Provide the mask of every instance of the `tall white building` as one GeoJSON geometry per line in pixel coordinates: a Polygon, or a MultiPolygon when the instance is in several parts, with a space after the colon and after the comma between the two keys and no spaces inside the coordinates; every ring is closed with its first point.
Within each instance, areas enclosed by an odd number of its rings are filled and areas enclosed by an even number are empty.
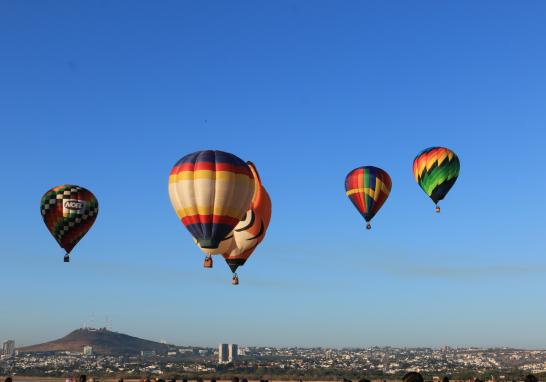
{"type": "Polygon", "coordinates": [[[231,362],[232,362],[238,359],[238,345],[236,344],[229,344],[228,351],[228,361],[231,362]]]}
{"type": "Polygon", "coordinates": [[[4,341],[2,345],[2,353],[4,356],[11,357],[15,355],[15,342],[12,340],[6,340],[8,341],[4,341]]]}
{"type": "Polygon", "coordinates": [[[90,356],[93,355],[93,347],[88,345],[89,346],[84,346],[83,350],[83,354],[86,356],[90,356]]]}
{"type": "Polygon", "coordinates": [[[218,354],[219,358],[219,363],[227,363],[229,358],[228,359],[229,353],[229,345],[227,344],[220,344],[219,346],[219,350],[218,354]]]}

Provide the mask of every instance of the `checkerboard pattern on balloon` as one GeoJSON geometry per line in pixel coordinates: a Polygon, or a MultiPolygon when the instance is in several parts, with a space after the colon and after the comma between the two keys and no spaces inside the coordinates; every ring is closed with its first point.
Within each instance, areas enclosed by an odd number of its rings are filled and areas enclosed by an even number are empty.
{"type": "Polygon", "coordinates": [[[98,213],[98,202],[94,195],[88,190],[82,187],[74,185],[62,185],[53,188],[44,194],[41,201],[41,214],[48,229],[62,248],[69,253],[82,238],[92,226],[98,213]]]}

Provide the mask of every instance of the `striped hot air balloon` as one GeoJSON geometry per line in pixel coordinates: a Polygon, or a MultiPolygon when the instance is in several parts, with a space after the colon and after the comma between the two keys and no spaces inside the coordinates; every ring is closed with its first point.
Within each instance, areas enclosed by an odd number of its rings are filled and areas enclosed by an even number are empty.
{"type": "Polygon", "coordinates": [[[41,200],[40,208],[43,219],[48,229],[59,244],[66,252],[64,259],[65,263],[69,261],[69,255],[72,250],[88,231],[94,223],[98,213],[98,202],[94,195],[88,190],[79,186],[67,184],[55,187],[45,193],[41,200]]]}
{"type": "Polygon", "coordinates": [[[444,198],[457,180],[460,169],[460,163],[456,154],[448,148],[442,147],[432,147],[424,150],[419,153],[414,160],[413,165],[413,173],[416,181],[423,190],[432,200],[436,205],[436,212],[440,212],[440,208],[437,203],[444,198]]]}
{"type": "Polygon", "coordinates": [[[169,177],[169,194],[171,202],[179,218],[198,243],[204,252],[208,254],[205,263],[206,268],[212,266],[210,255],[219,253],[218,248],[221,242],[233,229],[239,222],[250,206],[254,192],[254,181],[252,173],[247,164],[235,155],[221,151],[205,150],[186,155],[174,165],[169,177]]]}
{"type": "Polygon", "coordinates": [[[345,183],[346,194],[357,209],[367,222],[367,229],[371,229],[370,221],[383,205],[388,197],[391,190],[392,184],[390,176],[383,170],[379,168],[371,166],[364,166],[353,170],[346,176],[345,183]]]}
{"type": "Polygon", "coordinates": [[[246,212],[245,216],[234,229],[229,237],[231,240],[231,245],[228,251],[223,254],[224,259],[234,274],[232,281],[233,284],[238,284],[238,277],[236,273],[237,268],[245,263],[265,237],[271,219],[272,205],[270,197],[266,190],[262,184],[254,163],[247,162],[253,174],[256,183],[254,196],[252,200],[251,208],[246,212]]]}

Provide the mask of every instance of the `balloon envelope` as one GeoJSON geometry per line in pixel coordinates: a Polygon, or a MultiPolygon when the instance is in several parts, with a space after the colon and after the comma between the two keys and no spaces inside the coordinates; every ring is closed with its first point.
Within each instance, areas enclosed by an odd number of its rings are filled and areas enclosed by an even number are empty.
{"type": "Polygon", "coordinates": [[[246,163],[236,156],[227,152],[207,150],[193,153],[185,156],[174,165],[169,177],[169,194],[171,202],[179,218],[198,243],[203,250],[211,249],[208,253],[213,253],[223,239],[233,230],[250,206],[254,192],[254,181],[251,171],[246,163]]]}
{"type": "Polygon", "coordinates": [[[257,247],[264,239],[270,222],[272,210],[272,205],[270,197],[262,183],[255,166],[251,162],[247,162],[253,173],[256,184],[256,191],[253,198],[251,207],[246,213],[244,217],[235,228],[232,233],[233,238],[230,249],[223,255],[232,272],[235,272],[238,267],[243,265],[252,254],[257,247]]]}
{"type": "Polygon", "coordinates": [[[59,244],[68,254],[90,229],[96,219],[98,212],[98,202],[94,195],[88,190],[79,186],[67,184],[55,187],[45,193],[41,200],[40,208],[43,219],[49,231],[59,244]]]}
{"type": "Polygon", "coordinates": [[[460,163],[456,154],[448,148],[442,147],[432,147],[424,150],[419,153],[414,160],[413,165],[413,173],[416,181],[423,190],[436,204],[445,197],[454,184],[458,177],[460,169],[460,163]]]}
{"type": "Polygon", "coordinates": [[[364,166],[352,170],[346,177],[345,184],[346,194],[357,209],[367,222],[371,220],[383,205],[388,197],[392,187],[392,182],[390,177],[387,172],[379,168],[371,166],[364,166]]]}

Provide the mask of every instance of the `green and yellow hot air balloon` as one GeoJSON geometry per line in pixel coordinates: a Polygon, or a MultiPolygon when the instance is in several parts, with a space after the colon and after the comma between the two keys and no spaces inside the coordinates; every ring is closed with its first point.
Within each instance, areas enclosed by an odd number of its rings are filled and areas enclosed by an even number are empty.
{"type": "Polygon", "coordinates": [[[450,149],[443,147],[430,147],[420,152],[413,161],[413,171],[415,179],[424,192],[429,196],[436,205],[436,212],[440,212],[439,201],[444,199],[447,194],[454,184],[458,177],[460,169],[460,163],[456,154],[450,149]]]}

